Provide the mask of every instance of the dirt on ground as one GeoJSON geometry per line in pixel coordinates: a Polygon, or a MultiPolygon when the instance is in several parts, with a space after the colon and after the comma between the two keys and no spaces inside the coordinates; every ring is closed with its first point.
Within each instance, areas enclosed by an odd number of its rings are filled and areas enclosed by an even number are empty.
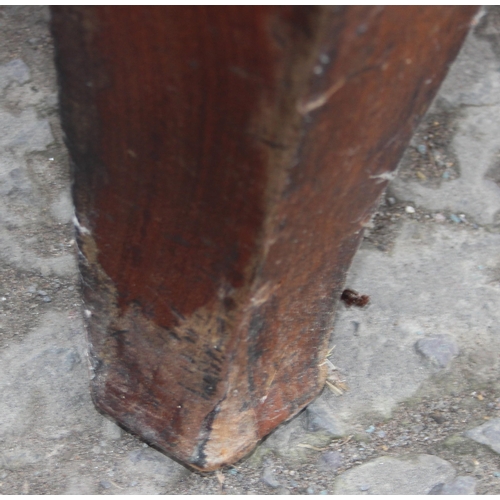
{"type": "MultiPolygon", "coordinates": [[[[500,494],[500,454],[464,434],[500,417],[497,331],[499,266],[494,257],[500,218],[485,222],[444,202],[438,209],[389,189],[367,230],[349,280],[373,295],[367,310],[352,311],[340,306],[332,343],[338,345],[331,358],[347,390],[341,395],[326,388],[316,403],[265,439],[251,456],[214,474],[187,470],[98,413],[89,398],[85,360],[86,344],[72,218],[69,163],[59,119],[52,41],[49,30],[49,9],[40,6],[0,7],[0,139],[2,166],[0,170],[0,317],[0,494],[330,494],[341,491],[336,480],[379,457],[409,458],[427,454],[450,463],[457,477],[474,478],[467,493],[500,494]],[[379,399],[366,399],[366,411],[358,412],[356,376],[365,366],[379,399]],[[418,347],[419,338],[437,339],[452,355],[439,366],[418,347]],[[402,262],[414,246],[421,245],[424,262],[439,261],[438,272],[425,277],[415,261],[402,262]],[[369,270],[380,268],[379,261],[391,269],[406,269],[404,276],[387,274],[386,281],[370,292],[369,270]],[[396,355],[367,351],[371,344],[398,351],[414,372],[408,379],[397,374],[396,355]],[[447,293],[458,293],[452,279],[463,272],[463,287],[479,291],[440,306],[447,293]],[[341,346],[359,349],[360,354],[347,362],[341,346]],[[433,334],[442,327],[452,338],[444,341],[433,334]],[[387,306],[385,288],[393,291],[396,298],[387,306]],[[418,303],[431,304],[425,311],[410,309],[418,303]],[[486,298],[475,301],[483,289],[486,298]],[[387,318],[387,331],[379,318],[387,318]],[[379,404],[384,398],[394,403],[379,404]]],[[[435,191],[453,185],[474,168],[466,166],[454,141],[473,111],[451,99],[439,96],[416,133],[399,167],[399,183],[413,183],[435,191]]],[[[500,9],[492,7],[477,21],[470,42],[491,47],[492,61],[500,64],[500,9]]],[[[500,188],[500,155],[485,167],[495,201],[494,185],[500,188]]],[[[359,494],[371,493],[371,483],[361,483],[359,494]]],[[[493,98],[499,94],[492,85],[493,98]]]]}

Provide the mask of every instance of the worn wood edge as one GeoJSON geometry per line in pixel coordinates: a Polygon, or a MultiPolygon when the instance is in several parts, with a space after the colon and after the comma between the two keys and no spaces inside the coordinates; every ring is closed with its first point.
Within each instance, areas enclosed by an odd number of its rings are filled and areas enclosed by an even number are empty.
{"type": "MultiPolygon", "coordinates": [[[[93,288],[89,284],[93,276],[97,276],[101,305],[100,313],[94,313],[88,322],[91,329],[97,328],[107,330],[107,319],[98,316],[118,317],[115,308],[117,294],[112,283],[98,264],[96,246],[88,229],[79,223],[79,234],[78,238],[81,255],[80,263],[87,288],[93,288]]],[[[212,470],[243,457],[250,451],[262,436],[257,432],[247,433],[245,442],[240,442],[241,434],[237,435],[238,443],[231,442],[231,449],[225,452],[218,447],[210,452],[218,458],[211,461],[206,457],[200,456],[205,453],[204,449],[208,446],[218,432],[222,432],[228,424],[223,422],[221,409],[218,404],[206,417],[209,424],[205,430],[206,436],[200,436],[202,443],[189,457],[176,457],[200,470],[212,470]]],[[[90,355],[94,365],[92,378],[93,396],[97,406],[103,411],[114,416],[126,427],[143,436],[166,452],[175,453],[169,448],[157,444],[161,442],[155,429],[149,429],[136,417],[127,420],[108,402],[109,394],[105,389],[105,374],[99,372],[99,357],[90,355]]],[[[272,293],[272,286],[254,281],[249,292],[243,317],[248,316],[242,322],[248,326],[250,319],[248,315],[255,303],[261,303],[265,295],[272,293]]],[[[295,117],[298,121],[306,114],[316,110],[314,99],[305,99],[305,91],[303,97],[299,97],[297,103],[309,102],[308,106],[298,105],[295,117]]],[[[311,401],[322,388],[326,374],[325,369],[318,370],[316,389],[304,399],[303,406],[311,401]]],[[[360,244],[364,218],[348,245],[351,250],[360,244]]],[[[317,360],[321,360],[326,353],[328,334],[318,350],[317,360]]],[[[270,236],[262,236],[261,255],[256,260],[260,260],[268,251],[264,245],[270,240],[270,236]]],[[[251,416],[240,417],[240,423],[244,431],[252,422],[251,416]]],[[[273,193],[279,193],[281,188],[276,188],[284,179],[282,172],[271,188],[273,193]]],[[[272,217],[267,217],[265,233],[269,235],[273,234],[273,227],[272,217]]],[[[343,277],[338,278],[338,286],[342,284],[348,265],[340,273],[343,277]]],[[[281,421],[290,419],[303,408],[301,406],[281,421]]],[[[385,188],[386,180],[380,187],[380,193],[385,188]]],[[[94,347],[90,344],[91,354],[94,347]]],[[[223,411],[231,412],[227,407],[223,411]]],[[[96,301],[95,294],[91,300],[96,301]]],[[[236,379],[238,374],[232,374],[236,379]]]]}

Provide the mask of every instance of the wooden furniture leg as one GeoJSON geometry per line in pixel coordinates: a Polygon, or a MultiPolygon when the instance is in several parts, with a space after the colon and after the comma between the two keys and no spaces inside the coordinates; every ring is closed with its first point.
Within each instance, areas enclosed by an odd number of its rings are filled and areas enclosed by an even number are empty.
{"type": "Polygon", "coordinates": [[[417,123],[424,114],[466,34],[477,7],[361,7],[218,7],[62,6],[52,8],[62,119],[74,170],[74,197],[81,272],[88,325],[92,395],[97,406],[131,431],[192,467],[209,471],[240,459],[277,425],[295,415],[321,391],[326,377],[325,357],[336,304],[342,292],[345,275],[366,225],[417,123]]]}

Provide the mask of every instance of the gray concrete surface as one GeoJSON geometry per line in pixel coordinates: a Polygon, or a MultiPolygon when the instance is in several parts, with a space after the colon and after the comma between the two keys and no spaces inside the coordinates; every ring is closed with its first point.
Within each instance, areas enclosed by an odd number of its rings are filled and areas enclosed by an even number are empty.
{"type": "Polygon", "coordinates": [[[490,6],[477,21],[429,113],[418,130],[353,262],[346,284],[372,298],[365,309],[339,307],[332,338],[333,391],[327,388],[309,408],[271,434],[250,457],[218,474],[194,474],[118,427],[94,409],[88,392],[84,327],[74,250],[68,162],[57,113],[57,95],[46,7],[0,7],[0,306],[0,494],[155,494],[170,493],[363,494],[479,493],[500,494],[500,105],[500,8],[490,6]]]}

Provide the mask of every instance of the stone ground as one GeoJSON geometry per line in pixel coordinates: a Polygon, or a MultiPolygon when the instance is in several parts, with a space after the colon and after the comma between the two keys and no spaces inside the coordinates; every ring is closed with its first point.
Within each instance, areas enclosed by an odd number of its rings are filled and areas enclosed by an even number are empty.
{"type": "Polygon", "coordinates": [[[67,156],[58,119],[56,85],[46,7],[0,7],[0,437],[0,494],[220,494],[392,494],[459,493],[500,494],[500,89],[500,8],[491,6],[477,21],[428,115],[417,132],[355,258],[346,284],[372,298],[365,309],[340,307],[333,334],[331,356],[333,385],[302,413],[269,436],[250,457],[218,474],[192,473],[110,422],[93,408],[87,386],[86,349],[74,245],[67,156]]]}

